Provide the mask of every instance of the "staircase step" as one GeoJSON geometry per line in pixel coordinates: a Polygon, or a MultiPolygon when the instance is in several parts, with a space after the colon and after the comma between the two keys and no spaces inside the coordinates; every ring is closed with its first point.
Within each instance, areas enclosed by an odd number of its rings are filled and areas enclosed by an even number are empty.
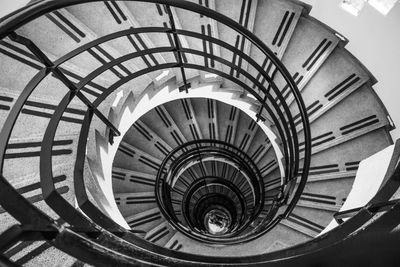
{"type": "MultiPolygon", "coordinates": [[[[194,14],[185,10],[181,9],[176,9],[176,14],[179,18],[179,21],[183,30],[204,34],[211,37],[218,39],[220,38],[218,29],[217,22],[205,16],[198,14],[194,14]]],[[[188,43],[187,47],[213,55],[219,57],[221,54],[220,47],[216,45],[212,45],[210,42],[200,40],[196,38],[190,37],[185,37],[188,43]]],[[[207,66],[217,70],[221,70],[221,64],[211,59],[204,60],[206,59],[196,55],[193,55],[194,62],[199,65],[207,66]]],[[[208,0],[203,3],[202,1],[190,0],[190,1],[208,8],[214,10],[216,9],[216,4],[214,0],[208,0]]],[[[206,72],[200,72],[201,79],[205,81],[217,81],[221,78],[211,78],[206,75],[206,72]]]]}
{"type": "MultiPolygon", "coordinates": [[[[258,1],[255,25],[254,30],[254,34],[258,37],[280,58],[281,58],[286,49],[287,46],[296,27],[297,22],[302,14],[303,13],[307,12],[304,8],[298,4],[292,1],[270,0],[265,1],[258,1]]],[[[255,48],[252,52],[253,53],[257,51],[255,48]]],[[[252,56],[253,59],[258,57],[252,56]]]]}
{"type": "Polygon", "coordinates": [[[129,143],[135,144],[138,149],[145,151],[149,154],[154,156],[154,157],[162,159],[168,155],[172,151],[172,147],[161,138],[158,134],[153,131],[144,123],[140,120],[136,121],[125,135],[124,140],[129,143]]]}
{"type": "MultiPolygon", "coordinates": [[[[341,143],[345,142],[379,128],[383,127],[390,129],[390,122],[385,111],[371,90],[358,90],[352,94],[318,119],[312,123],[311,128],[313,135],[312,145],[314,153],[341,143]],[[363,105],[359,105],[361,98],[363,101],[363,105]],[[325,126],[327,121],[329,121],[329,127],[325,126]],[[346,114],[352,114],[350,116],[346,114]]],[[[299,140],[302,140],[302,134],[300,134],[299,140]]],[[[303,146],[299,146],[301,151],[303,146]]]]}
{"type": "MultiPolygon", "coordinates": [[[[11,139],[5,153],[5,160],[6,164],[4,164],[3,175],[7,177],[16,177],[34,173],[39,173],[39,164],[42,141],[40,137],[36,138],[29,138],[11,139]]],[[[70,166],[69,160],[74,157],[76,152],[75,149],[76,136],[67,136],[58,136],[53,143],[53,149],[52,151],[53,155],[52,159],[53,169],[56,166],[70,166]]]]}
{"type": "Polygon", "coordinates": [[[158,207],[150,209],[149,209],[139,213],[136,213],[132,215],[125,218],[130,227],[135,230],[142,230],[147,232],[164,221],[163,217],[158,207]]]}
{"type": "MultiPolygon", "coordinates": [[[[67,10],[83,23],[99,37],[105,36],[117,32],[133,28],[139,28],[142,26],[135,19],[123,2],[113,2],[111,3],[103,2],[97,3],[90,3],[68,7],[67,10]]],[[[124,55],[136,51],[154,48],[154,45],[147,35],[148,34],[136,34],[120,38],[109,43],[109,45],[124,55]]],[[[166,61],[160,53],[140,57],[134,61],[135,65],[140,69],[166,63],[166,61]]],[[[147,75],[154,81],[163,71],[156,71],[147,75]]],[[[173,71],[172,70],[168,75],[157,81],[159,84],[173,76],[173,71]]]]}
{"type": "MultiPolygon", "coordinates": [[[[239,2],[226,0],[216,1],[216,11],[234,20],[244,27],[251,31],[253,31],[257,8],[257,0],[243,1],[239,2]]],[[[219,35],[220,39],[243,52],[249,54],[251,47],[251,43],[240,34],[221,23],[217,23],[219,35]]],[[[235,54],[225,49],[221,49],[221,54],[222,58],[226,59],[236,65],[246,70],[248,63],[240,58],[235,54]]],[[[224,65],[223,68],[224,72],[241,79],[245,80],[238,71],[236,73],[234,69],[224,65]]],[[[236,88],[241,89],[240,87],[231,81],[225,80],[224,83],[224,87],[236,88]]]]}
{"type": "Polygon", "coordinates": [[[203,135],[201,130],[197,121],[197,115],[194,110],[191,99],[179,99],[181,100],[165,103],[164,106],[165,108],[171,116],[176,124],[188,141],[195,140],[203,139],[203,135]]]}
{"type": "Polygon", "coordinates": [[[238,122],[240,118],[241,114],[240,110],[238,108],[231,106],[218,103],[218,108],[217,108],[219,113],[218,117],[220,122],[219,124],[220,130],[219,129],[220,135],[220,137],[222,141],[232,144],[235,144],[236,135],[238,130],[238,122]]]}
{"type": "Polygon", "coordinates": [[[14,262],[19,265],[28,266],[74,266],[74,263],[78,261],[76,259],[52,246],[50,243],[41,241],[31,242],[33,241],[27,241],[23,242],[20,242],[6,252],[5,251],[5,256],[9,258],[14,262]]]}
{"type": "Polygon", "coordinates": [[[169,113],[164,106],[159,106],[153,111],[147,113],[141,119],[145,124],[149,126],[149,128],[164,140],[172,147],[175,147],[179,145],[183,144],[187,142],[187,140],[169,113]]]}
{"type": "Polygon", "coordinates": [[[194,99],[191,99],[191,103],[195,114],[197,123],[204,139],[215,139],[219,140],[220,138],[219,126],[218,107],[218,101],[211,99],[207,99],[198,98],[194,99]]]}
{"type": "MultiPolygon", "coordinates": [[[[127,9],[130,11],[134,19],[141,25],[145,25],[149,27],[171,27],[168,13],[165,6],[159,4],[140,2],[126,2],[127,9]]],[[[175,47],[174,40],[172,34],[156,33],[152,33],[147,35],[148,37],[156,47],[175,47]]],[[[174,18],[175,27],[178,29],[182,29],[182,24],[180,21],[180,17],[177,13],[177,11],[174,7],[170,7],[172,15],[174,18]]],[[[163,53],[162,55],[166,62],[177,62],[177,59],[174,53],[163,53]]],[[[192,63],[196,62],[193,55],[182,53],[183,62],[187,62],[192,63]]],[[[185,72],[187,79],[198,76],[199,72],[195,70],[186,69],[185,72]]],[[[186,48],[190,47],[187,38],[179,35],[180,46],[186,48]]],[[[183,82],[182,77],[179,72],[175,72],[179,83],[183,82]]]]}
{"type": "MultiPolygon", "coordinates": [[[[338,176],[346,179],[347,175],[353,176],[355,171],[358,169],[358,165],[360,161],[390,145],[392,142],[390,137],[386,131],[381,128],[352,140],[351,142],[346,142],[313,155],[311,162],[310,172],[309,173],[313,179],[317,179],[317,177],[330,178],[338,176]]],[[[301,162],[300,166],[302,166],[301,162]]]]}
{"type": "Polygon", "coordinates": [[[137,171],[133,171],[125,169],[114,167],[112,171],[113,185],[113,191],[119,193],[138,192],[142,192],[151,190],[155,186],[155,182],[156,178],[154,174],[150,174],[137,171]]]}
{"type": "Polygon", "coordinates": [[[153,190],[148,192],[132,193],[118,193],[114,194],[116,202],[123,216],[130,215],[128,216],[138,213],[157,207],[156,199],[153,190]]]}
{"type": "Polygon", "coordinates": [[[120,168],[141,171],[149,173],[156,174],[159,169],[161,164],[161,160],[139,149],[124,141],[122,141],[118,149],[114,162],[115,166],[120,168]]]}
{"type": "MultiPolygon", "coordinates": [[[[337,46],[307,84],[302,91],[302,96],[308,111],[310,121],[312,122],[320,116],[327,112],[333,107],[349,95],[356,90],[361,90],[368,85],[371,85],[375,83],[375,79],[361,64],[357,59],[345,49],[337,46]]],[[[295,123],[297,124],[299,120],[295,106],[292,103],[291,107],[292,113],[296,117],[295,123]]],[[[291,94],[288,99],[289,104],[293,101],[293,97],[291,94]]]]}
{"type": "MultiPolygon", "coordinates": [[[[58,103],[61,99],[48,98],[32,96],[28,98],[28,99],[22,109],[14,126],[12,133],[11,138],[16,139],[24,139],[42,135],[46,129],[50,119],[57,108],[58,103]],[[32,127],[32,122],[34,122],[34,127],[32,127]]],[[[66,134],[73,135],[79,132],[84,115],[87,109],[79,99],[71,103],[66,110],[65,115],[61,118],[59,134],[66,134]]],[[[0,96],[0,114],[4,115],[0,119],[4,123],[9,113],[16,102],[19,96],[7,89],[2,89],[0,96]]],[[[59,92],[59,97],[64,96],[63,92],[59,92]]]]}
{"type": "Polygon", "coordinates": [[[171,228],[167,222],[163,222],[146,233],[145,239],[150,242],[157,244],[161,246],[164,246],[168,241],[175,233],[175,231],[171,228]]]}
{"type": "Polygon", "coordinates": [[[180,234],[179,233],[175,233],[171,238],[164,246],[166,248],[173,250],[179,251],[183,249],[183,245],[180,243],[179,238],[180,234]]]}
{"type": "MultiPolygon", "coordinates": [[[[300,90],[304,88],[304,87],[319,68],[332,52],[341,40],[329,29],[320,23],[309,17],[300,17],[293,35],[282,59],[282,62],[289,71],[300,90]]],[[[281,90],[282,94],[286,97],[289,91],[281,75],[276,75],[276,83],[281,90]]]]}
{"type": "MultiPolygon", "coordinates": [[[[315,222],[315,217],[308,216],[304,216],[304,214],[301,215],[303,216],[297,215],[294,211],[287,219],[280,222],[280,224],[290,228],[301,233],[305,234],[308,238],[309,239],[313,238],[318,234],[324,229],[324,225],[315,222]],[[314,218],[311,222],[310,218],[314,218]]],[[[330,216],[325,216],[328,217],[330,216]]]]}
{"type": "MultiPolygon", "coordinates": [[[[16,94],[23,91],[23,90],[38,71],[42,70],[44,67],[40,60],[29,51],[26,47],[8,39],[6,39],[0,42],[0,57],[5,64],[10,67],[0,69],[2,73],[2,78],[0,82],[0,86],[12,89],[11,93],[16,94]],[[17,72],[20,73],[17,79],[12,74],[17,72]]],[[[44,78],[32,94],[38,97],[50,97],[56,99],[60,97],[60,90],[64,94],[68,91],[65,85],[64,85],[52,75],[48,75],[45,79],[44,78]]],[[[72,82],[72,83],[76,85],[88,74],[88,70],[79,67],[69,62],[64,62],[59,68],[72,82]]],[[[109,80],[105,80],[100,76],[82,88],[82,93],[90,99],[99,95],[111,84],[109,80]]],[[[44,52],[50,60],[55,60],[56,56],[45,50],[44,52]]]]}
{"type": "Polygon", "coordinates": [[[308,183],[305,188],[298,203],[298,206],[317,209],[329,211],[338,211],[343,204],[349,192],[350,192],[353,181],[353,179],[347,179],[333,180],[321,182],[308,183]]]}
{"type": "MultiPolygon", "coordinates": [[[[258,2],[257,10],[255,20],[255,24],[253,33],[264,42],[279,59],[281,59],[285,52],[297,25],[298,21],[303,13],[307,13],[308,10],[298,2],[291,1],[271,0],[266,0],[258,2]]],[[[273,63],[265,57],[258,48],[254,47],[251,51],[250,56],[269,74],[274,76],[275,67],[271,64],[273,63]]],[[[256,73],[254,68],[250,68],[250,71],[262,85],[266,85],[266,80],[258,73],[256,73]]],[[[257,87],[251,83],[252,89],[257,87]]]]}

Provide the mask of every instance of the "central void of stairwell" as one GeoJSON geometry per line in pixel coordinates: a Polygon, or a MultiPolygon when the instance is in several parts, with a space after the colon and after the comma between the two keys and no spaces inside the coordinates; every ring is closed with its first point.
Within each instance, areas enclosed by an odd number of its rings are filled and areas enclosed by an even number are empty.
{"type": "Polygon", "coordinates": [[[204,222],[206,226],[206,227],[210,234],[218,235],[223,234],[227,232],[230,226],[231,222],[231,216],[227,210],[221,206],[216,206],[218,207],[213,207],[213,209],[208,212],[204,218],[204,222]]]}
{"type": "MultiPolygon", "coordinates": [[[[250,97],[243,97],[241,93],[236,90],[221,90],[219,85],[214,83],[192,83],[192,88],[186,93],[181,92],[173,80],[155,88],[154,85],[150,85],[141,95],[137,96],[131,95],[127,97],[125,103],[121,103],[114,109],[118,110],[117,115],[118,118],[115,125],[121,133],[121,137],[114,137],[113,144],[105,142],[103,147],[97,147],[99,159],[102,163],[101,166],[104,176],[99,179],[94,179],[96,183],[104,183],[99,185],[102,188],[108,203],[108,215],[125,228],[130,229],[117,207],[112,190],[112,163],[121,141],[124,135],[135,122],[148,112],[165,103],[180,99],[191,98],[203,98],[214,99],[235,107],[241,110],[255,120],[257,111],[254,107],[254,99],[250,97]]],[[[258,125],[263,131],[270,141],[276,156],[281,175],[284,173],[283,155],[277,142],[277,138],[274,132],[263,123],[259,121],[258,125]]],[[[104,200],[98,200],[100,206],[104,206],[104,200]]],[[[94,198],[97,193],[93,192],[94,198]]],[[[94,177],[97,172],[93,172],[94,177]]]]}

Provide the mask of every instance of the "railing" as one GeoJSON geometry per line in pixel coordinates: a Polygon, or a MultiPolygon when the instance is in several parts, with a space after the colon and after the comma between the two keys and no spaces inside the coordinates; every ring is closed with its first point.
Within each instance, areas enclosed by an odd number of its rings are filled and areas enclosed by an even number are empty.
{"type": "MultiPolygon", "coordinates": [[[[371,205],[366,208],[367,210],[368,211],[375,214],[378,213],[392,209],[395,206],[400,203],[400,200],[396,199],[397,200],[391,200],[381,203],[375,203],[371,205]]],[[[343,219],[348,218],[350,218],[354,216],[362,210],[364,209],[364,207],[360,207],[352,209],[344,211],[334,213],[334,218],[337,222],[338,224],[342,224],[344,223],[343,219]]]]}
{"type": "Polygon", "coordinates": [[[252,206],[242,195],[240,190],[232,183],[228,180],[218,177],[202,177],[193,183],[185,193],[182,199],[182,207],[183,215],[189,227],[193,228],[197,226],[194,222],[198,216],[197,209],[199,204],[203,198],[207,198],[211,195],[217,195],[216,192],[223,192],[218,195],[230,195],[229,199],[227,198],[228,202],[232,202],[232,212],[230,209],[233,223],[230,232],[237,231],[240,224],[244,219],[247,212],[252,206]],[[224,193],[225,190],[228,193],[224,193]],[[201,190],[205,188],[205,190],[201,190]]]}
{"type": "MultiPolygon", "coordinates": [[[[287,70],[267,46],[249,31],[234,21],[216,12],[189,2],[177,0],[147,0],[143,2],[165,5],[168,11],[172,7],[203,15],[225,25],[251,43],[266,58],[254,59],[224,41],[199,33],[176,29],[171,12],[169,12],[171,27],[150,27],[132,28],[104,36],[81,46],[52,61],[30,40],[15,33],[20,27],[41,16],[58,9],[72,5],[93,2],[97,2],[92,0],[62,0],[58,1],[39,1],[19,10],[0,21],[0,39],[9,38],[26,47],[29,52],[37,61],[41,68],[25,87],[9,112],[0,134],[0,169],[3,174],[7,147],[22,110],[32,94],[52,75],[64,84],[67,89],[63,98],[59,101],[42,137],[40,152],[40,182],[44,201],[63,219],[59,221],[30,203],[16,191],[2,174],[0,181],[0,205],[23,225],[15,231],[11,230],[5,234],[11,237],[9,242],[1,245],[1,251],[28,235],[34,238],[48,240],[56,247],[83,261],[98,265],[132,264],[191,265],[218,263],[229,265],[241,262],[258,263],[260,258],[230,259],[196,256],[190,256],[155,246],[137,237],[117,224],[102,211],[101,203],[92,203],[87,194],[84,173],[85,152],[89,133],[93,124],[93,114],[118,137],[120,131],[103,115],[99,107],[111,94],[129,81],[152,72],[178,68],[182,73],[184,85],[183,90],[190,90],[184,75],[185,71],[191,69],[213,73],[233,82],[251,94],[267,113],[282,143],[285,167],[282,177],[284,185],[291,185],[285,191],[290,192],[298,180],[298,185],[285,212],[276,217],[258,236],[272,228],[283,218],[289,215],[296,204],[305,185],[307,179],[311,153],[311,140],[307,113],[299,91],[287,70]],[[174,34],[175,45],[168,47],[157,47],[124,55],[108,62],[93,70],[76,84],[72,82],[61,66],[95,46],[139,33],[149,33],[163,35],[174,34]],[[74,169],[68,176],[73,178],[75,196],[79,207],[85,215],[75,209],[72,203],[66,200],[56,188],[53,161],[58,155],[54,150],[58,130],[66,126],[60,124],[64,114],[77,98],[82,106],[86,106],[85,114],[79,128],[79,138],[73,156],[68,160],[75,163],[74,169]],[[142,69],[121,78],[103,92],[93,95],[84,88],[111,68],[127,61],[157,53],[178,53],[177,61],[164,63],[142,69]],[[278,87],[261,66],[264,59],[268,59],[283,78],[295,100],[295,110],[301,115],[303,132],[305,137],[304,161],[301,175],[298,174],[300,160],[296,128],[289,108],[278,87]],[[229,61],[213,54],[179,46],[177,39],[183,36],[203,40],[233,53],[242,60],[248,62],[249,70],[245,70],[229,61]],[[246,78],[246,82],[219,69],[193,62],[184,62],[181,57],[181,53],[194,55],[209,59],[236,71],[246,78]],[[259,74],[268,82],[268,90],[256,79],[259,74]],[[32,227],[25,231],[27,225],[32,227]],[[61,226],[65,222],[68,227],[61,226]]],[[[265,119],[260,112],[258,118],[265,119]]]]}
{"type": "MultiPolygon", "coordinates": [[[[182,145],[178,146],[165,157],[161,165],[156,179],[155,194],[158,205],[162,213],[172,226],[188,236],[203,242],[231,244],[238,243],[251,239],[253,232],[257,232],[258,228],[250,231],[244,236],[239,236],[261,212],[265,208],[264,201],[264,186],[263,179],[256,165],[247,154],[228,143],[216,140],[207,140],[203,139],[188,142],[182,145]],[[204,180],[199,179],[191,184],[184,191],[188,193],[184,195],[182,203],[182,210],[186,223],[179,220],[172,205],[172,193],[174,190],[174,186],[180,179],[184,179],[181,175],[194,163],[204,161],[211,156],[214,161],[221,160],[232,166],[241,173],[253,195],[250,202],[241,191],[239,185],[233,184],[232,187],[227,185],[242,201],[246,203],[245,216],[244,220],[240,222],[240,226],[235,232],[231,232],[217,237],[198,232],[191,227],[185,226],[190,223],[189,215],[190,193],[193,185],[195,189],[196,182],[204,180]]],[[[226,179],[221,179],[227,181],[226,179]]]]}

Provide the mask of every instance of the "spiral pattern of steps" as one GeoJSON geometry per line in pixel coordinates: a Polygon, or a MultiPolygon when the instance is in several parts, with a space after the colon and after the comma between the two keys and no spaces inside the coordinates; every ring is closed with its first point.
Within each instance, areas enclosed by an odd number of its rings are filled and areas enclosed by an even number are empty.
{"type": "Polygon", "coordinates": [[[347,39],[309,15],[311,6],[295,0],[206,0],[90,1],[37,1],[0,21],[0,179],[0,265],[52,266],[117,265],[205,266],[210,265],[266,265],[276,262],[306,266],[313,262],[313,255],[323,255],[342,241],[349,247],[360,229],[398,223],[399,143],[393,144],[390,134],[394,124],[372,86],[377,82],[370,72],[346,49],[347,39]],[[356,207],[349,202],[359,189],[362,161],[388,148],[387,165],[377,163],[376,169],[388,170],[369,198],[356,207]],[[360,208],[344,212],[341,207],[360,208]],[[323,254],[312,254],[317,246],[323,254]]]}
{"type": "MultiPolygon", "coordinates": [[[[263,237],[247,244],[224,246],[210,246],[189,238],[169,225],[159,208],[155,194],[156,177],[162,163],[171,151],[183,144],[211,138],[230,143],[245,152],[255,163],[263,178],[267,202],[273,200],[279,190],[280,174],[275,153],[266,134],[257,125],[256,120],[251,120],[248,115],[236,108],[215,100],[204,98],[184,98],[163,104],[145,114],[128,130],[120,144],[114,159],[112,175],[114,196],[121,212],[130,227],[148,233],[142,238],[163,246],[176,245],[181,251],[211,255],[248,255],[259,254],[265,251],[272,251],[300,243],[315,237],[324,229],[331,220],[334,213],[340,209],[350,191],[359,162],[371,154],[366,148],[371,147],[372,152],[376,152],[390,144],[390,138],[383,139],[381,144],[370,144],[367,136],[348,142],[345,138],[342,144],[328,146],[312,156],[312,163],[326,163],[319,165],[311,165],[310,178],[294,212],[263,237]],[[215,130],[208,126],[213,118],[217,122],[215,130]],[[342,158],[338,161],[338,149],[342,158]],[[375,151],[371,145],[378,145],[375,151]]],[[[181,174],[174,187],[171,199],[172,203],[182,217],[184,212],[180,206],[184,193],[197,181],[209,176],[217,176],[244,185],[240,177],[232,177],[236,169],[224,167],[219,161],[214,165],[210,162],[202,162],[195,159],[196,163],[181,174]]],[[[193,88],[192,92],[203,90],[193,88]]],[[[179,162],[184,159],[175,159],[179,162]]]]}

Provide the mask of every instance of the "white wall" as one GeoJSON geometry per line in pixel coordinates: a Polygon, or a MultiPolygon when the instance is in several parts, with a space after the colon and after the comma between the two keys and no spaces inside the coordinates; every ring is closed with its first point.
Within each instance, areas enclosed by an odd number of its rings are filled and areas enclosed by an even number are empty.
{"type": "Polygon", "coordinates": [[[22,7],[28,3],[30,1],[28,0],[0,0],[0,18],[6,15],[17,9],[22,7]]]}
{"type": "Polygon", "coordinates": [[[340,0],[302,0],[312,5],[311,15],[325,23],[349,39],[349,43],[346,48],[354,54],[372,73],[379,82],[373,87],[382,100],[397,127],[391,134],[395,140],[400,138],[400,3],[397,4],[386,17],[382,15],[367,4],[358,17],[354,17],[343,10],[339,7],[340,0]]]}
{"type": "MultiPolygon", "coordinates": [[[[360,59],[375,76],[379,82],[374,88],[387,108],[395,124],[398,128],[393,131],[392,135],[394,139],[400,138],[400,4],[397,4],[393,10],[385,17],[372,8],[368,4],[357,18],[342,10],[339,6],[340,0],[302,0],[312,5],[311,15],[315,17],[333,28],[348,38],[350,41],[347,47],[356,57],[360,59]]],[[[26,4],[29,0],[0,0],[0,17],[26,4]]]]}

